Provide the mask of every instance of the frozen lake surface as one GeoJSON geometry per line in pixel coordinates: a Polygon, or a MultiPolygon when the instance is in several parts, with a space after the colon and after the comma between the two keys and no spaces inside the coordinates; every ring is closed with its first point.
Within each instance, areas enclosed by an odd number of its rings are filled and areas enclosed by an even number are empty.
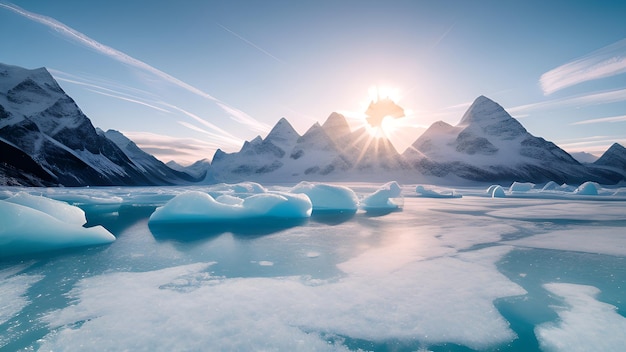
{"type": "MultiPolygon", "coordinates": [[[[433,197],[419,197],[415,185],[402,185],[403,204],[401,209],[375,212],[314,212],[310,218],[252,223],[247,220],[229,224],[201,223],[149,225],[150,215],[177,195],[192,190],[214,195],[227,194],[226,202],[237,202],[234,196],[256,191],[249,185],[238,189],[219,187],[0,189],[0,199],[9,198],[20,190],[77,205],[86,212],[87,227],[101,225],[117,238],[109,244],[0,258],[0,350],[92,351],[265,350],[288,351],[354,350],[393,351],[468,351],[475,350],[526,351],[623,351],[626,346],[626,196],[618,190],[594,192],[512,192],[501,198],[491,198],[482,187],[439,191],[422,188],[422,193],[433,197]]],[[[376,191],[380,184],[346,184],[361,200],[376,191]]],[[[291,188],[274,186],[268,189],[285,192],[291,188]]]]}

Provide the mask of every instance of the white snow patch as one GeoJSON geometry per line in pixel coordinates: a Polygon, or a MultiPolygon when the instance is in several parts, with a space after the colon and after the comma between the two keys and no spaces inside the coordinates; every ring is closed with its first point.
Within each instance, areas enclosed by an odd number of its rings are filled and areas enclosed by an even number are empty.
{"type": "Polygon", "coordinates": [[[563,298],[565,307],[554,307],[561,321],[541,324],[535,328],[535,333],[543,350],[548,351],[622,351],[626,343],[626,319],[616,312],[616,307],[599,301],[594,298],[601,292],[595,287],[591,286],[562,283],[544,284],[544,288],[554,294],[563,298]]]}
{"type": "Polygon", "coordinates": [[[518,246],[537,248],[562,250],[573,251],[621,256],[626,256],[626,238],[623,227],[599,227],[587,228],[584,227],[572,229],[555,231],[506,242],[505,243],[518,246]]]}
{"type": "Polygon", "coordinates": [[[523,289],[498,272],[494,263],[509,251],[510,247],[496,247],[477,251],[475,256],[443,257],[423,261],[413,260],[386,270],[368,273],[366,268],[355,269],[356,262],[339,266],[343,269],[350,267],[346,276],[336,280],[322,281],[305,277],[251,278],[226,278],[210,276],[206,264],[196,264],[142,273],[111,273],[81,280],[71,294],[77,303],[50,313],[43,318],[54,332],[44,338],[41,348],[45,350],[65,349],[134,350],[146,351],[155,350],[345,350],[344,346],[332,345],[319,335],[324,332],[376,341],[392,339],[417,340],[425,344],[456,343],[476,349],[483,349],[514,339],[515,335],[493,304],[495,299],[526,293],[523,289]]]}
{"type": "Polygon", "coordinates": [[[0,324],[4,323],[12,318],[31,302],[25,297],[25,296],[28,289],[35,283],[41,280],[44,277],[40,275],[15,275],[24,270],[31,265],[27,264],[25,265],[18,265],[14,267],[0,270],[0,297],[2,297],[2,301],[0,303],[0,324]]]}
{"type": "Polygon", "coordinates": [[[495,217],[537,221],[538,220],[571,220],[594,221],[626,220],[626,215],[623,202],[593,202],[593,208],[591,208],[590,202],[582,200],[548,200],[539,199],[534,203],[527,205],[520,204],[518,207],[497,209],[490,212],[487,214],[495,217]]]}

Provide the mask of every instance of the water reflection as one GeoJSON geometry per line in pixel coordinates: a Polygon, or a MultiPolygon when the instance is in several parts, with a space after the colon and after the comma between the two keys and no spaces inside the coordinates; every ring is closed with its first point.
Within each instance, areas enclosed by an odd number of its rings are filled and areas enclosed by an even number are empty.
{"type": "Polygon", "coordinates": [[[160,240],[172,240],[182,242],[191,242],[216,237],[224,233],[231,233],[236,236],[241,236],[247,238],[253,238],[268,235],[294,227],[303,225],[307,223],[309,219],[276,219],[261,218],[257,219],[249,219],[238,221],[183,223],[149,223],[149,228],[155,239],[160,240]]]}

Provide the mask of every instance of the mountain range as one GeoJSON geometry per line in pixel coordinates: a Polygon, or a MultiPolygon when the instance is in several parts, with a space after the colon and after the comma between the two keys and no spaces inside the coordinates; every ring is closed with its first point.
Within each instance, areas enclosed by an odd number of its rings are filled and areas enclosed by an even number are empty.
{"type": "Polygon", "coordinates": [[[133,143],[115,131],[104,132],[96,129],[79,108],[72,98],[67,95],[45,68],[30,70],[15,66],[0,64],[0,148],[2,155],[0,162],[0,184],[11,185],[44,186],[56,185],[73,186],[100,185],[144,185],[173,184],[198,181],[186,173],[170,169],[155,158],[143,152],[133,143]]]}
{"type": "Polygon", "coordinates": [[[64,185],[69,186],[102,185],[160,185],[194,183],[237,182],[249,180],[270,183],[309,181],[386,181],[393,179],[405,182],[436,183],[473,182],[505,183],[513,181],[575,183],[594,181],[605,184],[613,184],[626,179],[626,148],[616,143],[594,162],[582,164],[553,143],[532,135],[497,103],[484,96],[477,97],[456,126],[440,121],[433,124],[401,155],[386,137],[374,137],[364,128],[352,131],[343,115],[333,112],[323,124],[315,123],[302,135],[298,134],[286,118],[281,118],[264,139],[260,136],[245,142],[238,152],[226,153],[218,149],[210,162],[202,160],[187,168],[172,162],[165,164],[144,151],[118,131],[103,131],[94,127],[72,99],[61,88],[45,68],[31,70],[0,64],[0,184],[36,186],[64,185]]]}

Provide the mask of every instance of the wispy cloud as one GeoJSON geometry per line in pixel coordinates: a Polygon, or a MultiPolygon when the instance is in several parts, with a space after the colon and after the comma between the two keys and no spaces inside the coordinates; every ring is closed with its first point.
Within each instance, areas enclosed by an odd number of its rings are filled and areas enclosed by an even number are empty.
{"type": "MultiPolygon", "coordinates": [[[[230,106],[224,102],[201,90],[152,66],[125,53],[99,42],[76,30],[60,22],[53,18],[28,11],[13,4],[4,3],[0,3],[0,7],[10,10],[28,19],[44,25],[54,30],[76,42],[93,50],[120,62],[147,72],[165,81],[216,103],[225,111],[230,114],[230,111],[240,111],[230,106]]],[[[245,124],[253,130],[265,132],[269,131],[269,126],[260,122],[245,114],[245,118],[241,118],[242,111],[236,116],[231,116],[237,121],[245,124]]]]}
{"type": "Polygon", "coordinates": [[[582,125],[587,124],[604,123],[609,122],[613,123],[618,122],[626,122],[626,115],[621,115],[623,116],[618,116],[601,118],[591,119],[575,122],[570,125],[582,125]]]}
{"type": "Polygon", "coordinates": [[[228,28],[218,23],[217,25],[223,29],[236,37],[254,48],[258,50],[269,57],[279,62],[284,64],[285,62],[264,49],[245,38],[228,28]]]}
{"type": "Polygon", "coordinates": [[[192,138],[180,138],[145,132],[122,131],[123,134],[132,140],[142,149],[152,154],[160,160],[164,161],[175,160],[182,163],[189,164],[201,159],[212,157],[212,151],[220,147],[214,143],[204,141],[192,138]]]}
{"type": "Polygon", "coordinates": [[[169,113],[170,111],[148,103],[140,100],[122,96],[104,92],[96,89],[87,88],[87,90],[98,94],[130,102],[148,107],[162,112],[169,113]]]}
{"type": "Polygon", "coordinates": [[[593,136],[559,140],[554,142],[560,147],[571,152],[579,152],[583,151],[598,154],[602,154],[611,145],[614,143],[626,144],[626,140],[619,136],[596,135],[598,136],[593,136]]]}
{"type": "Polygon", "coordinates": [[[626,38],[600,49],[578,59],[560,66],[545,73],[541,76],[540,81],[544,94],[548,95],[562,89],[584,82],[608,77],[624,73],[626,73],[626,38]]]}
{"type": "Polygon", "coordinates": [[[620,90],[615,90],[596,93],[566,98],[552,100],[536,103],[528,104],[506,109],[512,114],[525,113],[530,111],[558,109],[568,107],[578,107],[626,101],[626,89],[618,89],[620,90]]]}

